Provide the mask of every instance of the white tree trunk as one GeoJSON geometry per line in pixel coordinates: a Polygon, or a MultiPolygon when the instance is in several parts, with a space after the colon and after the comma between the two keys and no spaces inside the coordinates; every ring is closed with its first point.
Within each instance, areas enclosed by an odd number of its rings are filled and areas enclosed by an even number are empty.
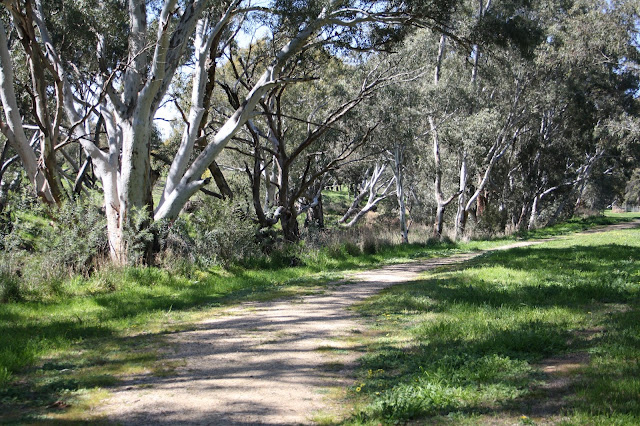
{"type": "Polygon", "coordinates": [[[466,215],[467,213],[465,209],[466,203],[466,189],[468,177],[467,164],[467,156],[466,149],[463,149],[461,160],[459,179],[459,188],[460,194],[458,197],[458,206],[455,224],[455,237],[457,241],[462,238],[464,234],[466,222],[466,215]]]}
{"type": "Polygon", "coordinates": [[[364,183],[360,192],[355,198],[352,204],[344,215],[337,223],[344,224],[343,226],[348,228],[354,226],[359,220],[376,206],[380,202],[385,199],[390,195],[389,190],[395,178],[394,177],[384,182],[380,182],[381,177],[386,167],[385,165],[376,164],[370,177],[364,183]],[[359,204],[368,193],[368,198],[364,207],[359,208],[359,204]],[[349,222],[345,222],[350,218],[349,222]]]}
{"type": "Polygon", "coordinates": [[[399,209],[399,216],[401,232],[401,239],[403,244],[408,244],[408,232],[409,232],[406,215],[406,209],[403,174],[403,148],[397,145],[394,149],[394,171],[396,186],[396,193],[399,209]]]}
{"type": "Polygon", "coordinates": [[[14,87],[14,82],[13,63],[8,48],[8,43],[4,26],[0,21],[0,96],[6,119],[6,123],[2,123],[2,130],[11,145],[19,155],[28,177],[38,195],[48,203],[56,203],[53,195],[44,175],[39,169],[37,157],[24,131],[23,123],[17,103],[14,87]]]}
{"type": "Polygon", "coordinates": [[[532,230],[535,229],[536,225],[538,206],[538,204],[540,200],[540,195],[536,195],[534,198],[531,209],[531,213],[529,219],[528,226],[528,230],[532,230]]]}

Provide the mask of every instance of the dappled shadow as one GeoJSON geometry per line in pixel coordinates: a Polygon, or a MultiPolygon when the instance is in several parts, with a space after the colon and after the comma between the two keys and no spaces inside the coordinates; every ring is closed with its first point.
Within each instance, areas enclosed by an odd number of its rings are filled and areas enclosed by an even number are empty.
{"type": "Polygon", "coordinates": [[[397,317],[400,326],[411,328],[411,333],[420,344],[408,348],[388,343],[377,346],[374,352],[364,357],[361,371],[385,371],[362,389],[362,393],[388,391],[382,400],[369,408],[375,415],[373,419],[427,418],[455,413],[516,418],[521,415],[558,419],[568,411],[584,408],[589,413],[602,406],[602,414],[625,413],[640,417],[640,402],[637,397],[640,369],[637,359],[640,351],[640,315],[637,310],[640,248],[616,244],[565,248],[529,247],[485,254],[422,280],[415,280],[387,291],[361,308],[361,312],[381,327],[387,327],[397,317]],[[556,308],[582,315],[591,311],[608,318],[601,326],[575,330],[545,312],[556,312],[556,308]],[[619,360],[591,366],[588,354],[602,354],[619,360]],[[485,396],[469,401],[447,396],[466,392],[466,388],[485,396]],[[492,371],[482,374],[492,356],[498,359],[492,371]],[[456,318],[458,312],[465,312],[469,320],[456,318]],[[417,316],[415,320],[406,318],[407,312],[417,316]],[[500,362],[507,366],[501,374],[500,362]]]}
{"type": "Polygon", "coordinates": [[[341,284],[333,286],[324,294],[303,297],[292,300],[245,304],[223,316],[199,324],[196,330],[173,333],[167,339],[176,345],[167,350],[162,362],[179,364],[178,368],[166,377],[151,376],[144,374],[127,376],[114,390],[114,397],[105,410],[110,420],[124,424],[287,424],[309,423],[313,411],[323,408],[323,393],[330,387],[348,385],[352,364],[359,352],[359,348],[351,346],[345,347],[335,340],[353,325],[354,313],[346,309],[358,300],[362,300],[389,283],[370,282],[366,285],[341,284]]]}
{"type": "Polygon", "coordinates": [[[581,309],[592,303],[626,303],[637,291],[634,284],[640,276],[640,248],[621,245],[612,244],[594,247],[551,248],[537,247],[515,248],[508,251],[488,253],[450,269],[461,273],[407,283],[402,290],[408,297],[382,298],[378,305],[383,304],[385,312],[401,312],[408,310],[420,312],[440,312],[447,309],[451,303],[463,303],[478,306],[507,307],[516,308],[523,306],[562,307],[581,309]],[[474,277],[473,270],[487,267],[504,267],[504,273],[523,271],[527,273],[527,282],[503,284],[500,278],[489,280],[474,277]]]}

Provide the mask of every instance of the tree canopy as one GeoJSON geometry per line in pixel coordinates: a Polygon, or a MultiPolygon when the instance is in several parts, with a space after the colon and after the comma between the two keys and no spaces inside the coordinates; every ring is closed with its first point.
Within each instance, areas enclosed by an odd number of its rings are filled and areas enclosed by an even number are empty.
{"type": "MultiPolygon", "coordinates": [[[[140,233],[156,222],[176,220],[190,200],[208,196],[246,199],[252,207],[248,214],[260,229],[280,228],[288,242],[300,239],[299,218],[306,213],[307,224],[325,228],[322,195],[328,185],[350,186],[353,203],[340,222],[351,226],[382,202],[398,217],[404,242],[413,223],[429,223],[435,237],[443,237],[446,227],[456,239],[477,231],[494,233],[539,226],[582,209],[600,209],[625,195],[625,183],[638,166],[640,54],[639,7],[635,1],[573,0],[568,1],[488,0],[379,1],[119,0],[3,0],[0,18],[0,88],[4,142],[0,175],[2,206],[7,210],[6,196],[25,180],[43,203],[57,207],[92,190],[101,192],[110,258],[124,264],[133,245],[128,228],[140,233]],[[161,140],[155,122],[166,104],[177,105],[171,137],[161,140]]],[[[157,232],[142,251],[147,259],[159,245],[157,232]]]]}

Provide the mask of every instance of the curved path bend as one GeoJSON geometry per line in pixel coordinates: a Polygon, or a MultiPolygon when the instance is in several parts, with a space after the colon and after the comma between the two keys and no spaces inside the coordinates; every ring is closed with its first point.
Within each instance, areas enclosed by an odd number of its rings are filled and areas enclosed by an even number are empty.
{"type": "MultiPolygon", "coordinates": [[[[350,275],[347,283],[338,283],[322,289],[320,293],[297,298],[270,302],[245,303],[197,325],[195,330],[175,333],[168,336],[170,348],[165,358],[181,365],[169,377],[133,376],[124,380],[100,411],[107,421],[119,424],[187,425],[310,424],[315,413],[342,407],[332,407],[326,396],[330,391],[352,385],[351,371],[359,353],[342,346],[345,339],[337,339],[359,332],[360,325],[356,314],[349,307],[392,285],[417,279],[422,272],[441,266],[461,263],[487,252],[477,252],[389,266],[350,275]]],[[[490,250],[502,250],[539,243],[532,241],[506,245],[490,250]]],[[[627,228],[638,223],[608,226],[605,230],[627,228]]]]}

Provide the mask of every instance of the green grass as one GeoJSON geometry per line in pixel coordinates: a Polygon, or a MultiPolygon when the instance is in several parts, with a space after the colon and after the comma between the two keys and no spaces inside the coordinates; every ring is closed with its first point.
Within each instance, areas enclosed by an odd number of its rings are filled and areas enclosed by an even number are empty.
{"type": "MultiPolygon", "coordinates": [[[[0,404],[8,409],[0,411],[0,422],[13,420],[12,413],[18,413],[16,422],[39,421],[52,415],[45,407],[60,401],[71,407],[78,407],[102,394],[102,389],[117,382],[120,377],[149,371],[153,374],[169,374],[173,366],[162,365],[161,358],[165,349],[164,336],[168,333],[189,328],[197,321],[212,314],[222,307],[248,300],[268,300],[319,290],[318,286],[340,279],[345,271],[370,267],[383,263],[404,262],[416,257],[439,256],[496,244],[489,241],[461,247],[454,244],[440,243],[430,245],[383,246],[375,254],[363,255],[357,246],[341,245],[318,251],[299,250],[298,267],[288,267],[291,258],[285,254],[273,258],[247,261],[245,266],[233,266],[226,269],[216,268],[204,271],[190,269],[182,275],[154,268],[103,269],[89,278],[77,277],[57,283],[50,289],[22,289],[16,302],[0,304],[0,404]]],[[[84,416],[71,409],[59,412],[70,412],[73,419],[84,416]]]]}
{"type": "Polygon", "coordinates": [[[524,231],[518,234],[518,237],[527,239],[548,238],[582,231],[601,226],[611,225],[619,223],[631,221],[640,217],[640,213],[613,213],[607,210],[603,216],[595,216],[583,218],[576,217],[554,225],[529,231],[524,231]]]}
{"type": "MultiPolygon", "coordinates": [[[[169,333],[190,328],[198,321],[213,314],[222,307],[248,300],[266,300],[315,291],[325,283],[339,279],[345,271],[368,268],[385,263],[405,262],[416,258],[437,257],[489,248],[502,244],[504,241],[477,241],[461,244],[434,242],[424,245],[383,245],[364,255],[359,247],[347,244],[337,245],[318,251],[299,249],[293,257],[287,255],[275,256],[270,260],[261,259],[248,261],[244,265],[202,271],[188,268],[184,274],[175,274],[155,268],[102,269],[89,278],[75,277],[52,284],[51,289],[15,289],[17,281],[10,281],[11,290],[20,296],[0,305],[0,407],[0,422],[37,422],[54,417],[63,420],[91,420],[89,410],[80,407],[89,407],[105,395],[103,390],[127,375],[146,373],[168,375],[177,365],[167,365],[162,359],[163,351],[168,351],[164,337],[169,333]],[[52,410],[45,407],[59,403],[68,408],[52,410]],[[288,267],[296,255],[297,267],[288,267]]],[[[406,303],[416,303],[417,311],[430,304],[429,299],[420,300],[407,296],[406,303]]],[[[388,309],[401,301],[389,301],[388,309]]],[[[451,293],[461,304],[460,294],[451,293]]],[[[455,329],[456,323],[441,326],[455,329]]],[[[594,287],[591,292],[598,294],[598,288],[594,287]]]]}
{"type": "Polygon", "coordinates": [[[391,288],[358,307],[358,311],[367,318],[371,329],[365,342],[367,350],[358,373],[358,382],[349,393],[358,413],[348,420],[349,424],[387,424],[415,420],[419,423],[490,423],[496,420],[512,424],[549,420],[571,424],[640,424],[640,298],[640,230],[630,230],[598,234],[576,235],[540,245],[483,255],[461,267],[427,274],[422,280],[391,288]],[[564,388],[550,390],[544,385],[554,378],[539,371],[550,359],[561,360],[568,354],[581,354],[589,360],[584,366],[568,372],[564,388]]]}

